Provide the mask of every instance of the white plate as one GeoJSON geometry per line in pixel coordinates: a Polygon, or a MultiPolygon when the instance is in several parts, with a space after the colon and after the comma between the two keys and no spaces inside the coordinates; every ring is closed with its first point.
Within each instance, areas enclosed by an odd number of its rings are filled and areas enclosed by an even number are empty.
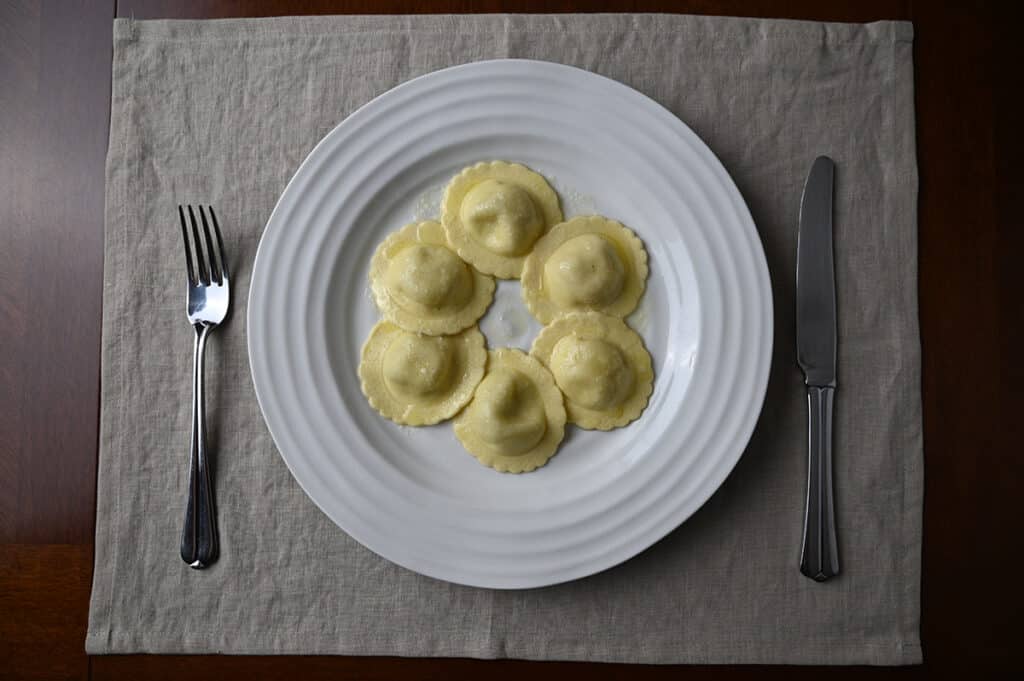
{"type": "MultiPolygon", "coordinates": [[[[764,399],[772,342],[772,308],[768,272],[758,235],[740,193],[712,152],[687,126],[651,99],[619,83],[582,70],[546,62],[505,60],[469,64],[425,75],[385,93],[348,117],[311,152],[286,188],[268,222],[255,262],[248,307],[248,345],[253,378],[263,414],[284,460],[309,497],[341,528],[379,555],[422,574],[463,584],[497,588],[535,587],[575,579],[616,565],[656,542],[698,509],[724,481],[746,446],[764,399]],[[448,423],[428,428],[401,428],[373,412],[361,393],[357,373],[360,347],[378,316],[367,289],[370,254],[385,235],[415,218],[435,217],[440,187],[463,166],[491,158],[522,162],[552,179],[568,213],[596,212],[624,222],[641,236],[651,257],[651,274],[643,304],[629,322],[641,332],[656,364],[655,390],[643,417],[628,427],[605,433],[569,428],[560,452],[543,469],[522,476],[501,474],[482,466],[459,446],[448,423]]],[[[528,348],[537,327],[519,300],[518,282],[503,283],[483,325],[490,346],[513,345],[528,348]]]]}

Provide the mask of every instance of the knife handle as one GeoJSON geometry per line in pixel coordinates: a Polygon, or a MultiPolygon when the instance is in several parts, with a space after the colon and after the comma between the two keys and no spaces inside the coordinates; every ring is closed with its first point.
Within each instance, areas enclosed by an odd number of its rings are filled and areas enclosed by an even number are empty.
{"type": "Polygon", "coordinates": [[[819,583],[839,574],[839,565],[834,507],[832,473],[832,426],[834,387],[808,386],[808,478],[805,517],[800,564],[801,573],[819,583]]]}

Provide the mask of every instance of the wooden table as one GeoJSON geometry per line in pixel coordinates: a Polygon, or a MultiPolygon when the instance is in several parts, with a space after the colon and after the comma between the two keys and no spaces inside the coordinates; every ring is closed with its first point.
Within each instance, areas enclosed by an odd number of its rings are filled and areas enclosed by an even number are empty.
{"type": "MultiPolygon", "coordinates": [[[[1024,363],[1012,360],[1012,351],[1024,349],[1022,289],[1014,264],[1024,251],[1022,222],[1010,202],[1022,196],[1020,109],[1014,107],[1021,84],[1020,9],[974,2],[952,6],[921,0],[860,1],[671,0],[464,2],[453,0],[246,1],[240,0],[101,0],[74,2],[5,2],[0,9],[0,353],[4,360],[0,377],[0,679],[127,679],[238,678],[255,679],[558,678],[574,675],[590,679],[759,678],[781,672],[807,678],[821,674],[821,668],[669,667],[451,659],[304,657],[85,656],[84,641],[92,570],[97,450],[104,188],[111,68],[111,22],[114,16],[194,18],[288,14],[501,11],[664,11],[863,22],[884,19],[911,19],[915,25],[915,76],[920,184],[920,318],[922,331],[926,486],[922,633],[926,660],[924,667],[871,669],[873,676],[924,677],[940,670],[974,674],[1010,666],[1022,635],[1020,509],[1024,431],[1024,363]]],[[[864,674],[864,668],[831,668],[829,677],[864,674]]]]}

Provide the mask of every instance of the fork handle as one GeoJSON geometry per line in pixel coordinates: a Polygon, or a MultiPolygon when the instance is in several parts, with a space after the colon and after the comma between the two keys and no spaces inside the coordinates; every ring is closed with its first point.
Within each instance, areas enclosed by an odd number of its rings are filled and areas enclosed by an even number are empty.
{"type": "Polygon", "coordinates": [[[834,387],[808,386],[808,469],[807,492],[800,570],[806,576],[820,583],[839,574],[839,564],[835,523],[832,472],[832,427],[834,387]]]}
{"type": "Polygon", "coordinates": [[[190,466],[188,496],[180,549],[182,559],[193,568],[202,569],[213,563],[218,557],[218,542],[213,489],[208,450],[206,445],[204,359],[206,339],[212,327],[196,323],[195,327],[192,428],[190,451],[190,466]]]}

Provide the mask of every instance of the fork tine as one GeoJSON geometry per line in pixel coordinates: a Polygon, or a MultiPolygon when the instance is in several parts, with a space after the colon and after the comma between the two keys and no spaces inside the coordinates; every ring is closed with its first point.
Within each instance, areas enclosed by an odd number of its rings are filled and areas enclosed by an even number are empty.
{"type": "Polygon", "coordinates": [[[188,211],[190,220],[193,239],[193,243],[196,253],[198,275],[202,284],[207,285],[211,283],[207,269],[204,255],[198,231],[198,226],[192,206],[188,205],[188,211]]]}
{"type": "Polygon", "coordinates": [[[193,266],[191,250],[183,207],[179,203],[178,209],[182,232],[189,283],[194,286],[198,283],[195,277],[193,266]]]}
{"type": "Polygon", "coordinates": [[[221,275],[217,255],[215,251],[205,211],[201,204],[198,209],[204,233],[208,258],[208,267],[211,283],[221,284],[221,275]]]}
{"type": "Polygon", "coordinates": [[[227,260],[217,218],[212,206],[208,206],[217,242],[219,254],[219,263],[221,272],[225,281],[229,278],[227,260]]]}

